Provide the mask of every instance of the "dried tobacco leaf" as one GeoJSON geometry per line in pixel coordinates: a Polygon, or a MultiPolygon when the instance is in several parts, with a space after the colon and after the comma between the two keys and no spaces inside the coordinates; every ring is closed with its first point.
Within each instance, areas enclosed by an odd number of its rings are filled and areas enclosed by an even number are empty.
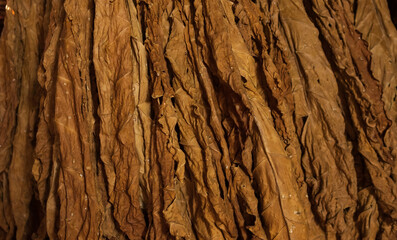
{"type": "Polygon", "coordinates": [[[114,0],[110,1],[90,0],[9,0],[4,7],[5,20],[0,43],[0,239],[342,239],[397,239],[397,105],[397,32],[393,20],[394,5],[384,0],[363,1],[287,0],[114,0]]]}

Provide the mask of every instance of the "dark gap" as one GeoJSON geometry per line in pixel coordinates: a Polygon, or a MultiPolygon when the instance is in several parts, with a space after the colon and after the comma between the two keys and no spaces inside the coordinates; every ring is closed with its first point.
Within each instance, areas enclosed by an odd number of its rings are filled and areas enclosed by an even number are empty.
{"type": "MultiPolygon", "coordinates": [[[[215,162],[214,166],[215,164],[215,170],[217,177],[218,184],[219,186],[220,196],[222,200],[225,200],[225,196],[224,191],[222,187],[221,183],[217,169],[217,165],[215,162]]],[[[226,181],[226,178],[225,179],[226,181]]]]}
{"type": "MultiPolygon", "coordinates": [[[[137,7],[137,0],[132,0],[132,1],[135,7],[136,5],[137,7]]],[[[127,0],[126,2],[128,2],[127,0]]]]}
{"type": "Polygon", "coordinates": [[[157,78],[153,75],[157,74],[154,71],[153,66],[150,61],[150,57],[149,54],[147,58],[147,62],[148,70],[147,68],[148,73],[149,89],[150,97],[152,106],[154,106],[151,109],[150,116],[152,120],[157,121],[158,116],[159,118],[160,105],[162,104],[163,100],[163,96],[162,96],[155,98],[154,98],[152,94],[153,94],[154,82],[154,78],[157,78]]]}
{"type": "MultiPolygon", "coordinates": [[[[296,116],[296,114],[293,114],[293,118],[295,127],[296,130],[295,130],[299,140],[302,135],[303,131],[303,129],[307,121],[308,117],[309,116],[296,116]]],[[[300,147],[301,145],[302,154],[304,150],[303,146],[303,143],[301,142],[300,147]]]]}
{"type": "Polygon", "coordinates": [[[395,95],[393,99],[394,103],[396,101],[397,95],[397,86],[396,88],[395,95]]]}
{"type": "Polygon", "coordinates": [[[0,32],[2,32],[4,25],[4,21],[6,13],[5,12],[6,0],[0,0],[0,32]]]}
{"type": "MultiPolygon", "coordinates": [[[[226,176],[226,173],[224,173],[225,175],[225,188],[226,190],[229,189],[229,181],[226,176]]],[[[226,171],[227,171],[227,170],[226,169],[226,171]]]]}
{"type": "MultiPolygon", "coordinates": [[[[29,225],[29,229],[27,229],[27,236],[32,235],[30,236],[35,236],[40,226],[41,221],[45,218],[45,207],[43,208],[39,199],[39,195],[38,191],[37,186],[36,184],[32,184],[33,191],[33,195],[30,204],[29,209],[30,209],[28,222],[31,223],[27,225],[29,225]]],[[[34,181],[33,176],[31,182],[33,183],[34,181]]]]}
{"type": "Polygon", "coordinates": [[[303,124],[304,126],[307,120],[308,116],[303,116],[302,118],[303,124]]]}
{"type": "Polygon", "coordinates": [[[173,80],[175,76],[175,74],[174,74],[172,66],[170,62],[166,56],[165,59],[166,63],[169,79],[170,85],[174,91],[173,80]]]}
{"type": "MultiPolygon", "coordinates": [[[[181,133],[178,123],[176,123],[174,130],[177,136],[178,142],[178,143],[182,142],[181,141],[180,133],[181,135],[181,133]]],[[[176,173],[178,166],[179,165],[177,161],[174,161],[174,174],[176,173]]],[[[182,144],[179,144],[179,147],[185,154],[185,152],[182,144]]]]}
{"type": "Polygon", "coordinates": [[[388,4],[391,17],[393,23],[397,28],[397,1],[395,0],[387,0],[388,4]]]}
{"type": "Polygon", "coordinates": [[[240,20],[236,15],[235,18],[235,23],[238,24],[240,20]]]}
{"type": "Polygon", "coordinates": [[[348,207],[343,209],[345,215],[349,212],[350,208],[351,207],[348,207]]]}
{"type": "Polygon", "coordinates": [[[358,5],[358,1],[354,1],[353,6],[353,10],[352,10],[355,17],[357,11],[358,5]]]}
{"type": "MultiPolygon", "coordinates": [[[[94,125],[93,139],[95,144],[95,157],[96,163],[99,162],[100,156],[100,141],[99,137],[100,131],[100,118],[98,114],[99,100],[98,90],[95,71],[95,67],[93,61],[90,61],[89,68],[90,85],[92,104],[92,109],[91,109],[94,120],[95,120],[94,125]]],[[[90,18],[91,20],[91,29],[94,29],[94,22],[95,6],[96,5],[92,4],[92,10],[90,18]]],[[[90,43],[92,49],[94,36],[94,31],[92,31],[91,36],[90,43]]],[[[90,54],[89,59],[93,59],[93,51],[90,51],[90,54]]],[[[98,174],[98,168],[96,168],[96,174],[98,174]]]]}
{"type": "MultiPolygon", "coordinates": [[[[267,24],[263,24],[263,31],[265,36],[265,40],[268,46],[266,46],[266,51],[271,57],[271,51],[273,48],[271,46],[271,42],[273,38],[273,32],[270,27],[268,22],[267,24]]],[[[256,41],[258,48],[261,53],[262,49],[262,48],[259,41],[256,41]]],[[[275,42],[273,42],[273,45],[275,45],[275,42]]]]}
{"type": "MultiPolygon", "coordinates": [[[[150,222],[149,221],[149,214],[147,210],[147,207],[143,208],[141,208],[141,210],[143,214],[145,222],[146,228],[143,234],[144,236],[147,235],[147,231],[149,230],[147,226],[149,226],[150,222]]],[[[120,229],[119,226],[115,225],[119,228],[116,229],[120,229]]],[[[113,221],[115,222],[116,225],[117,223],[117,221],[113,221]]]]}
{"type": "MultiPolygon", "coordinates": [[[[147,8],[147,3],[146,3],[143,1],[139,1],[139,7],[137,7],[137,11],[138,9],[141,14],[140,19],[141,28],[142,32],[142,42],[144,43],[146,39],[146,25],[145,23],[146,17],[145,4],[147,8]]],[[[148,57],[147,59],[149,59],[148,57]]],[[[139,15],[138,16],[139,18],[139,15]]]]}
{"type": "Polygon", "coordinates": [[[168,36],[164,45],[165,46],[166,46],[163,51],[163,54],[166,55],[166,53],[167,45],[171,37],[171,35],[173,28],[172,29],[173,25],[173,18],[171,17],[169,17],[167,18],[170,25],[169,26],[168,36]]]}
{"type": "MultiPolygon", "coordinates": [[[[259,63],[260,61],[260,57],[256,55],[253,56],[253,57],[255,61],[255,63],[259,63]]],[[[252,39],[253,39],[253,38],[252,37],[252,39]]]]}
{"type": "Polygon", "coordinates": [[[170,99],[171,99],[172,104],[174,107],[175,109],[176,103],[175,97],[171,97],[170,99]]]}

